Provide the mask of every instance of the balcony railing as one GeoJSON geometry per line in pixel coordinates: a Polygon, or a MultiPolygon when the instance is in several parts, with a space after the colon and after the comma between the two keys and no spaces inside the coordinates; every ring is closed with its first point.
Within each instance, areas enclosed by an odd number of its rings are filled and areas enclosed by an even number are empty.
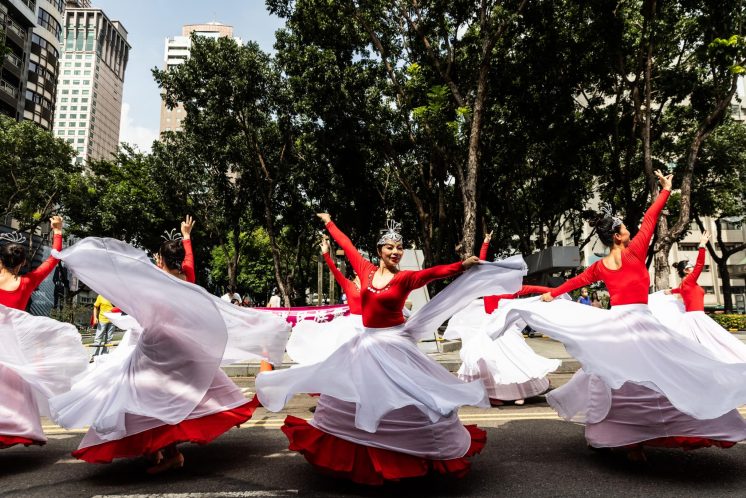
{"type": "Polygon", "coordinates": [[[7,25],[7,29],[8,29],[14,32],[21,38],[24,40],[26,39],[26,30],[10,19],[9,18],[7,25]]]}
{"type": "Polygon", "coordinates": [[[17,98],[18,92],[17,88],[3,80],[0,80],[0,91],[2,91],[8,94],[14,98],[17,98]]]}
{"type": "Polygon", "coordinates": [[[23,64],[23,63],[22,59],[21,59],[14,54],[10,53],[8,53],[6,57],[9,62],[13,65],[19,68],[22,68],[23,64]]]}

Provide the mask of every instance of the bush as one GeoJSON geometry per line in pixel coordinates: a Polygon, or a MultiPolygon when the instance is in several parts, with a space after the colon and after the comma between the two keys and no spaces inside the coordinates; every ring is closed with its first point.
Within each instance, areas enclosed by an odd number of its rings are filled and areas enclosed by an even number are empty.
{"type": "Polygon", "coordinates": [[[746,330],[746,315],[738,314],[714,314],[709,316],[724,328],[727,330],[746,330]]]}

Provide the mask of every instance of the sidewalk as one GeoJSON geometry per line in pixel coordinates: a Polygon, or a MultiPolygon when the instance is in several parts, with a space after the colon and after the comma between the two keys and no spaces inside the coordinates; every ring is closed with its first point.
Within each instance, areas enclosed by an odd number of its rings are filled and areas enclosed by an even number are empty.
{"type": "MultiPolygon", "coordinates": [[[[579,363],[568,354],[561,343],[545,337],[527,338],[528,344],[539,354],[548,358],[554,358],[562,360],[562,364],[556,373],[561,374],[572,374],[580,367],[579,363]]],[[[451,372],[456,372],[461,364],[458,349],[446,352],[435,352],[434,343],[420,343],[420,347],[428,356],[442,365],[451,372]]],[[[255,376],[259,371],[259,362],[246,362],[223,367],[223,370],[231,377],[255,376]]],[[[286,354],[281,368],[288,368],[294,364],[286,354]]],[[[448,343],[458,346],[460,341],[452,341],[448,343]]]]}
{"type": "MultiPolygon", "coordinates": [[[[547,358],[562,360],[562,365],[553,375],[569,376],[574,373],[580,368],[580,364],[566,350],[563,344],[548,337],[525,338],[527,342],[536,353],[547,358]]],[[[436,347],[434,341],[419,343],[420,349],[451,372],[456,372],[460,366],[461,362],[459,355],[460,341],[446,341],[440,343],[441,352],[436,352],[436,347]]],[[[259,362],[244,362],[222,367],[229,377],[246,377],[255,376],[259,371],[259,362]]],[[[289,368],[295,364],[285,353],[282,368],[289,368]]],[[[746,331],[732,334],[746,344],[746,331]]]]}

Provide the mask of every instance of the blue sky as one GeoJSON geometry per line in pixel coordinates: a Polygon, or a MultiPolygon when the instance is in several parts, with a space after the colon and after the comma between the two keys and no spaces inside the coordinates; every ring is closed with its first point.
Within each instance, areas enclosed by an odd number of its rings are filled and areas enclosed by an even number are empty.
{"type": "Polygon", "coordinates": [[[181,34],[182,25],[216,21],[233,26],[235,35],[246,41],[255,40],[265,51],[271,51],[276,30],[282,26],[282,20],[269,14],[262,0],[215,0],[208,2],[201,0],[92,0],[92,6],[102,9],[110,19],[120,21],[128,31],[128,41],[132,47],[125,78],[120,140],[138,145],[142,150],[149,150],[151,142],[158,136],[160,100],[159,92],[150,72],[151,68],[163,66],[165,38],[181,34]]]}

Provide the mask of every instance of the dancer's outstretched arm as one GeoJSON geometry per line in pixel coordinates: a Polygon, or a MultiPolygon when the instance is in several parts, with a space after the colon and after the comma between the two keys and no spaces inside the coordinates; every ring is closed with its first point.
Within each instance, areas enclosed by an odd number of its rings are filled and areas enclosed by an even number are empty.
{"type": "Polygon", "coordinates": [[[188,282],[192,283],[196,282],[195,262],[191,240],[191,232],[195,222],[190,215],[187,215],[184,221],[181,222],[181,226],[182,240],[185,251],[185,256],[182,265],[182,271],[188,282]]]}
{"type": "Polygon", "coordinates": [[[646,212],[638,232],[629,244],[627,249],[640,260],[645,261],[649,245],[652,238],[661,212],[665,206],[671,191],[672,185],[672,175],[664,176],[659,170],[655,171],[662,189],[657,198],[646,212]]]}
{"type": "Polygon", "coordinates": [[[327,230],[336,243],[344,250],[346,257],[352,266],[356,274],[360,276],[365,274],[367,269],[374,266],[358,252],[355,246],[352,242],[334,223],[328,213],[318,213],[317,215],[325,224],[327,230]]]}
{"type": "MultiPolygon", "coordinates": [[[[52,272],[59,261],[56,257],[50,256],[38,267],[34,270],[24,275],[24,278],[28,279],[30,286],[34,289],[52,272]]],[[[60,251],[62,250],[62,233],[63,221],[60,216],[55,216],[49,219],[53,230],[53,249],[60,251]]]]}

